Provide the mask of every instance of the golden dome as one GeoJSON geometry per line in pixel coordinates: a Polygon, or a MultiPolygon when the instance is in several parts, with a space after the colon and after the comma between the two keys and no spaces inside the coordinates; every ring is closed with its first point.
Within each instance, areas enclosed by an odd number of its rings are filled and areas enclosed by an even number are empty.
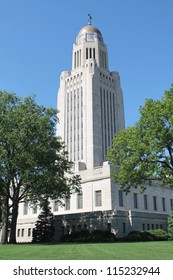
{"type": "Polygon", "coordinates": [[[79,31],[78,36],[80,36],[81,35],[89,32],[90,33],[91,32],[99,34],[101,37],[102,35],[100,31],[98,31],[100,30],[95,27],[90,25],[88,25],[84,27],[79,31]]]}

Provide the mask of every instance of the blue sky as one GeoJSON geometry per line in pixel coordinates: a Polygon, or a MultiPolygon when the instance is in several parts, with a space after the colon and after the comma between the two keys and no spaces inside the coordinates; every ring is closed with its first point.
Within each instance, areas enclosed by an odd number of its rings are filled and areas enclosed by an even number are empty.
{"type": "Polygon", "coordinates": [[[146,98],[160,99],[166,89],[169,89],[173,81],[173,0],[109,0],[105,1],[97,0],[66,0],[62,1],[56,0],[0,0],[0,89],[13,92],[20,96],[34,95],[35,93],[37,102],[48,107],[56,107],[60,72],[66,70],[71,70],[71,62],[72,46],[79,31],[83,26],[87,25],[87,14],[91,13],[93,20],[93,25],[100,29],[107,45],[109,54],[109,67],[111,71],[118,71],[120,74],[122,87],[124,95],[126,126],[132,125],[139,119],[139,107],[144,104],[146,98]]]}

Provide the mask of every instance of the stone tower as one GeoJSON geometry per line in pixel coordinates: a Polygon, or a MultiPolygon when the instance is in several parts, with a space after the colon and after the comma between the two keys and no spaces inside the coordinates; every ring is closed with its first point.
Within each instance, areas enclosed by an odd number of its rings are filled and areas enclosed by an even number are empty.
{"type": "Polygon", "coordinates": [[[107,48],[100,30],[92,25],[89,25],[82,28],[77,35],[76,41],[73,45],[72,58],[72,68],[71,72],[65,71],[61,73],[60,82],[60,86],[58,94],[59,124],[57,130],[57,134],[61,136],[65,143],[69,155],[69,159],[75,163],[75,170],[78,171],[88,169],[92,169],[96,167],[101,166],[106,159],[106,153],[107,149],[111,144],[114,137],[117,132],[124,128],[124,113],[123,96],[120,84],[120,78],[118,72],[109,72],[108,61],[108,55],[107,48]]]}

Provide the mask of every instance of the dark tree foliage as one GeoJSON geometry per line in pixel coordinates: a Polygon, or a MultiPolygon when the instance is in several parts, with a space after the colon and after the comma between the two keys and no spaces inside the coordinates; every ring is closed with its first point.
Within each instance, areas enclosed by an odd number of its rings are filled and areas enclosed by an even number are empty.
{"type": "Polygon", "coordinates": [[[168,218],[168,232],[169,238],[173,240],[173,208],[168,218]]]}
{"type": "Polygon", "coordinates": [[[33,237],[32,242],[35,243],[40,243],[51,242],[54,234],[54,227],[53,223],[54,219],[53,213],[51,212],[51,208],[49,207],[49,203],[46,201],[41,212],[38,217],[38,219],[33,230],[33,237]]]}
{"type": "Polygon", "coordinates": [[[132,187],[138,187],[147,183],[150,185],[154,180],[159,181],[161,185],[168,186],[173,188],[173,86],[170,90],[166,91],[162,99],[158,100],[147,99],[143,107],[140,108],[140,117],[138,122],[133,126],[131,126],[126,129],[119,132],[114,139],[112,146],[108,151],[107,159],[115,166],[114,170],[112,172],[112,177],[114,181],[120,183],[121,189],[128,193],[132,187]]]}
{"type": "Polygon", "coordinates": [[[52,199],[60,200],[66,197],[69,197],[71,193],[78,190],[80,185],[80,178],[72,173],[71,168],[71,164],[68,160],[62,141],[55,134],[58,119],[57,117],[58,113],[56,109],[48,108],[36,104],[34,97],[28,97],[21,99],[14,94],[0,91],[0,190],[2,226],[1,243],[16,243],[16,228],[19,203],[27,200],[31,202],[40,201],[46,196],[52,199]],[[8,232],[11,234],[8,241],[8,232]]]}

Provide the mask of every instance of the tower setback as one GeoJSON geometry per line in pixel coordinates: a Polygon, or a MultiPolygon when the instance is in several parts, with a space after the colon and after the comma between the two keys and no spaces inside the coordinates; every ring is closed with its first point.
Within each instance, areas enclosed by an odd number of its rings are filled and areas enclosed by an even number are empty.
{"type": "Polygon", "coordinates": [[[72,63],[72,72],[62,72],[60,79],[60,86],[58,94],[59,123],[57,131],[64,141],[69,155],[69,159],[75,163],[75,170],[92,169],[101,166],[106,159],[107,148],[111,145],[113,139],[116,133],[125,127],[124,122],[124,113],[123,96],[120,84],[120,78],[118,72],[110,72],[108,68],[108,57],[107,48],[104,42],[101,32],[95,27],[89,25],[82,28],[79,33],[73,46],[72,63]]]}

